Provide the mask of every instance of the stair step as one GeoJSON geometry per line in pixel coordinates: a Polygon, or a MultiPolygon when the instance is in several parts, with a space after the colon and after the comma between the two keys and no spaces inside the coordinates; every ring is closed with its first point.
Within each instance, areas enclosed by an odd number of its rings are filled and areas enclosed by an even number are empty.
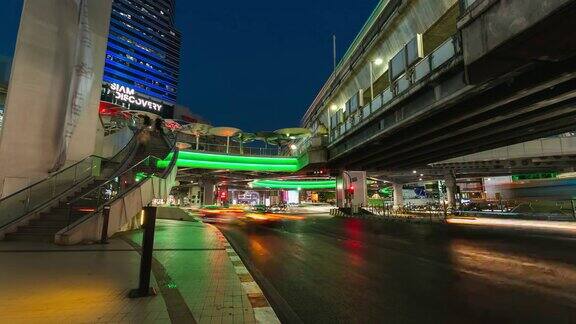
{"type": "Polygon", "coordinates": [[[51,227],[29,226],[19,226],[17,232],[15,233],[28,234],[49,234],[53,235],[62,229],[63,227],[51,227]]]}
{"type": "Polygon", "coordinates": [[[63,207],[54,207],[49,210],[51,211],[39,213],[42,215],[60,214],[64,215],[65,213],[66,215],[69,213],[69,209],[67,207],[61,206],[63,207]]]}
{"type": "Polygon", "coordinates": [[[40,219],[42,220],[63,221],[68,221],[69,219],[74,220],[82,217],[87,214],[89,213],[87,212],[74,212],[70,214],[66,213],[61,214],[45,213],[41,213],[40,215],[40,219]]]}
{"type": "Polygon", "coordinates": [[[68,225],[68,221],[66,220],[58,220],[40,219],[34,219],[29,222],[29,225],[36,226],[46,226],[63,227],[68,225]]]}
{"type": "Polygon", "coordinates": [[[17,233],[7,233],[5,236],[5,240],[10,241],[27,241],[48,242],[54,242],[54,234],[50,234],[28,233],[21,233],[15,232],[17,233]]]}
{"type": "MultiPolygon", "coordinates": [[[[96,201],[90,198],[84,199],[78,199],[85,195],[107,181],[108,180],[93,180],[88,184],[77,190],[63,202],[59,202],[58,206],[52,208],[47,212],[40,213],[40,218],[30,220],[29,225],[19,226],[16,232],[12,233],[7,233],[4,240],[13,241],[26,241],[49,242],[54,242],[54,235],[63,228],[92,212],[90,209],[79,211],[75,207],[71,214],[68,203],[73,201],[75,206],[82,205],[88,206],[93,205],[96,201]]],[[[141,158],[143,159],[151,154],[162,157],[168,154],[169,150],[162,148],[163,149],[150,150],[141,158]]],[[[146,166],[141,169],[150,172],[156,172],[155,166],[146,166]]],[[[162,141],[158,140],[156,146],[166,146],[162,141]]],[[[155,141],[150,143],[154,145],[155,141]]]]}
{"type": "Polygon", "coordinates": [[[67,223],[59,224],[61,223],[48,223],[44,224],[32,224],[19,226],[18,229],[23,228],[36,228],[43,229],[47,228],[54,229],[60,229],[66,226],[67,223]]]}

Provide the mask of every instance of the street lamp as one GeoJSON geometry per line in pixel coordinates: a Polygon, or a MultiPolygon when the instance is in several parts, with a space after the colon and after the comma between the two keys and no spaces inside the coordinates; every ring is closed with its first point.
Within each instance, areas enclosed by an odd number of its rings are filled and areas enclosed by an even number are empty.
{"type": "Polygon", "coordinates": [[[371,98],[371,102],[374,98],[374,89],[373,85],[374,81],[373,72],[373,65],[379,66],[380,65],[383,63],[383,59],[379,58],[375,58],[377,59],[370,61],[369,67],[370,79],[370,84],[371,98]]]}
{"type": "Polygon", "coordinates": [[[332,140],[332,116],[331,112],[335,113],[337,112],[339,108],[338,105],[334,104],[333,103],[330,107],[329,111],[327,112],[328,120],[328,126],[329,130],[328,132],[328,136],[330,143],[332,140]]]}

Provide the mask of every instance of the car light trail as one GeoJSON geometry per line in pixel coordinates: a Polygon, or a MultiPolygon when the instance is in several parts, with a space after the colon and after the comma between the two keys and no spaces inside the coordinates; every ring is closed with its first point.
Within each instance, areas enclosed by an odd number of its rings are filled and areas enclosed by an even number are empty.
{"type": "Polygon", "coordinates": [[[555,230],[560,230],[572,233],[576,233],[576,223],[566,222],[543,221],[531,220],[514,220],[508,219],[486,218],[450,218],[445,221],[450,224],[471,225],[486,226],[490,226],[508,228],[538,229],[555,230]]]}

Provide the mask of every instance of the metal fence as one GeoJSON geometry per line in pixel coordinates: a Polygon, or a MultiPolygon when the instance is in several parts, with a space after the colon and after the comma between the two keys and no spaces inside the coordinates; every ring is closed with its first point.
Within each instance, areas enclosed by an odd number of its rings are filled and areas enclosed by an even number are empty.
{"type": "Polygon", "coordinates": [[[559,221],[576,221],[576,201],[568,199],[532,199],[528,200],[512,200],[484,201],[480,203],[474,203],[460,204],[455,210],[443,203],[433,203],[422,205],[405,205],[394,209],[391,203],[387,203],[379,205],[370,205],[363,208],[367,211],[377,217],[409,217],[424,218],[440,220],[455,216],[488,218],[559,221]]]}
{"type": "Polygon", "coordinates": [[[235,144],[227,145],[224,143],[217,143],[202,141],[196,141],[196,137],[187,134],[177,133],[177,140],[180,142],[189,144],[190,148],[185,148],[184,150],[207,152],[222,154],[253,156],[298,156],[305,152],[310,144],[310,140],[308,139],[302,141],[295,149],[291,148],[291,144],[286,145],[281,147],[268,145],[260,146],[243,145],[235,144]]]}

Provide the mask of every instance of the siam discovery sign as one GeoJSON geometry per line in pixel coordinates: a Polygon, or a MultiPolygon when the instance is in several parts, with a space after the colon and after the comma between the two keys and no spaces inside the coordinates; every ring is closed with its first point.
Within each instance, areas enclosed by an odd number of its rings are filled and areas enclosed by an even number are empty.
{"type": "Polygon", "coordinates": [[[112,83],[109,87],[115,99],[119,101],[128,103],[142,108],[151,110],[159,112],[163,109],[163,105],[157,103],[149,100],[137,97],[137,95],[134,89],[116,83],[112,83]]]}

